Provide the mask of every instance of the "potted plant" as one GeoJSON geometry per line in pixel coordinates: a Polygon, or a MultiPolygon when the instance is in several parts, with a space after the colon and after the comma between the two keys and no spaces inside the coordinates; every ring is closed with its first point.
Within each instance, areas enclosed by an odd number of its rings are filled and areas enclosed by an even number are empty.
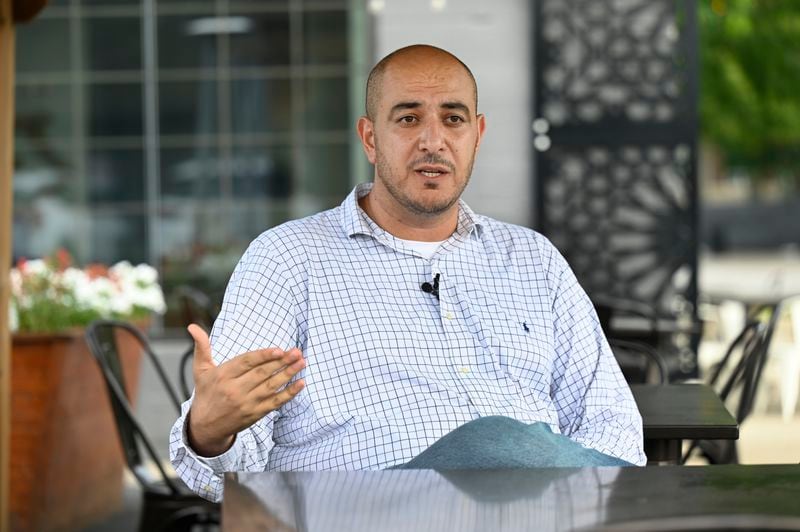
{"type": "MultiPolygon", "coordinates": [[[[11,272],[10,326],[12,332],[10,501],[12,530],[59,530],[76,529],[120,507],[124,462],[102,375],[83,338],[83,328],[96,318],[112,318],[130,321],[144,327],[152,314],[165,312],[164,297],[153,267],[120,262],[110,267],[95,264],[80,268],[74,266],[68,253],[63,250],[46,259],[20,261],[11,272]]],[[[141,354],[136,347],[120,338],[126,377],[126,386],[134,401],[137,394],[141,354]]]]}

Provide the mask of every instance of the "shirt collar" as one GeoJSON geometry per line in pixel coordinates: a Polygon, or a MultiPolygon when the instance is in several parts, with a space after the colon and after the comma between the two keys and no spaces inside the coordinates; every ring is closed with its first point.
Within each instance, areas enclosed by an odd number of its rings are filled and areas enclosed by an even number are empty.
{"type": "MultiPolygon", "coordinates": [[[[342,210],[342,224],[344,229],[349,237],[359,234],[363,234],[376,238],[395,237],[378,226],[358,204],[358,200],[368,194],[372,188],[372,182],[358,184],[341,204],[342,210]]],[[[459,207],[457,227],[455,231],[448,240],[454,240],[460,241],[467,240],[473,233],[479,238],[483,227],[482,221],[463,200],[459,199],[459,207]]]]}

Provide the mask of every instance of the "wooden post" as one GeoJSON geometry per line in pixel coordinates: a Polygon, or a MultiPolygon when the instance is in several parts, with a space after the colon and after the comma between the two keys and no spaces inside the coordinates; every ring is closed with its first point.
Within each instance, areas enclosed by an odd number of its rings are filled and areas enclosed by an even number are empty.
{"type": "Polygon", "coordinates": [[[9,273],[11,258],[11,233],[13,198],[12,182],[13,162],[14,85],[14,72],[15,42],[11,0],[0,0],[0,531],[9,530],[9,483],[10,439],[10,369],[11,363],[9,321],[9,273]]]}

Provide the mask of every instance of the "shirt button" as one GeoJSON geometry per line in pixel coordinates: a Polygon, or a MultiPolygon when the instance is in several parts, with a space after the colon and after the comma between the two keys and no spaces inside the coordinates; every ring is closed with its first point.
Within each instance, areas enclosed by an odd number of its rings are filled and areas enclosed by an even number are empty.
{"type": "Polygon", "coordinates": [[[458,369],[458,371],[463,375],[469,374],[470,370],[468,367],[464,366],[463,366],[458,369]]]}
{"type": "Polygon", "coordinates": [[[449,311],[445,313],[444,317],[449,320],[453,320],[455,317],[453,313],[449,311]]]}

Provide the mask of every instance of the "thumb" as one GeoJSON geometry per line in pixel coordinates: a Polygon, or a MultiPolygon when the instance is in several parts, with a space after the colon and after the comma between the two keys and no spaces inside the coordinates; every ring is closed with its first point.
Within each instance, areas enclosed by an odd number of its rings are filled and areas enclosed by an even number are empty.
{"type": "Polygon", "coordinates": [[[199,326],[195,324],[188,325],[188,331],[195,342],[193,362],[193,375],[196,381],[198,376],[206,371],[215,367],[212,357],[210,343],[208,334],[199,326]]]}

